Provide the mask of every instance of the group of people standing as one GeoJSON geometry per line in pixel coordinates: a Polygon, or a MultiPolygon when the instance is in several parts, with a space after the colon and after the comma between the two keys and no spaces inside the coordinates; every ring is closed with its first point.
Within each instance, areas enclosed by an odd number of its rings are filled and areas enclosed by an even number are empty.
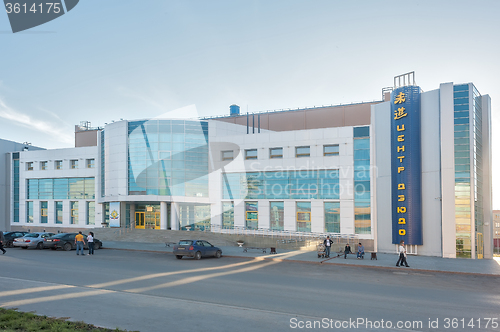
{"type": "MultiPolygon", "coordinates": [[[[79,233],[75,236],[76,252],[79,256],[81,251],[81,255],[84,255],[84,250],[85,240],[83,235],[81,231],[79,231],[79,233]]],[[[89,234],[87,237],[87,241],[89,252],[87,255],[93,255],[94,253],[94,243],[93,236],[94,236],[93,232],[89,232],[89,234]]]]}

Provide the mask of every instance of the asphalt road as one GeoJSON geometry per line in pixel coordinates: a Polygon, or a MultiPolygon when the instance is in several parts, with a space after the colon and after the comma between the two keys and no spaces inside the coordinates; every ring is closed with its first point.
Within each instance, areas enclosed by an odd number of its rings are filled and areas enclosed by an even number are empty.
{"type": "Polygon", "coordinates": [[[380,331],[395,331],[400,323],[401,330],[432,331],[500,331],[500,309],[499,277],[491,277],[434,273],[418,273],[403,269],[397,271],[301,263],[254,260],[231,258],[193,260],[189,259],[178,260],[170,254],[114,250],[98,250],[94,256],[77,256],[75,251],[27,250],[15,248],[0,256],[0,306],[57,317],[67,317],[105,327],[142,331],[281,331],[304,330],[307,326],[335,330],[353,329],[380,331]]]}

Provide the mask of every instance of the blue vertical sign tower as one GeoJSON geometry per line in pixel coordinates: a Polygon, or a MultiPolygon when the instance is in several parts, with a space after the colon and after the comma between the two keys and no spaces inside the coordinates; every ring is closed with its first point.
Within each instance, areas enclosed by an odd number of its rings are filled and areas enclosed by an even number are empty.
{"type": "Polygon", "coordinates": [[[421,190],[421,135],[420,88],[416,86],[404,86],[394,90],[391,95],[391,144],[392,206],[392,238],[393,244],[397,244],[403,239],[407,245],[423,245],[422,227],[421,190]]]}

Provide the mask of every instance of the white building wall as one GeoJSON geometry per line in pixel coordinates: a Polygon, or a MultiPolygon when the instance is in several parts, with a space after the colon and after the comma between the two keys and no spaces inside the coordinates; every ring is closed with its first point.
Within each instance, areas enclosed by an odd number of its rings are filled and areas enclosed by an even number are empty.
{"type": "Polygon", "coordinates": [[[494,232],[493,227],[493,215],[492,192],[492,158],[491,153],[492,151],[491,146],[491,99],[489,95],[482,95],[482,126],[483,172],[483,208],[484,224],[483,228],[484,248],[484,259],[493,259],[493,236],[494,232]]]}
{"type": "MultiPolygon", "coordinates": [[[[92,225],[86,225],[87,217],[87,201],[96,201],[92,199],[41,199],[27,200],[27,179],[33,179],[56,178],[75,178],[79,177],[86,178],[92,177],[95,178],[97,174],[97,163],[94,163],[94,168],[87,168],[87,159],[92,159],[97,160],[97,147],[82,147],[75,148],[44,150],[20,152],[20,214],[19,223],[11,223],[12,226],[63,227],[95,227],[92,225]],[[78,223],[70,225],[70,201],[78,201],[78,223]],[[63,201],[63,224],[56,224],[55,201],[63,201]],[[41,223],[40,201],[48,201],[48,223],[41,223]],[[27,201],[33,201],[33,223],[27,223],[27,201]],[[77,160],[79,165],[73,170],[70,165],[72,160],[77,160]],[[62,159],[62,169],[56,169],[55,162],[62,159]],[[33,162],[33,170],[27,171],[27,162],[33,162]],[[41,169],[41,162],[48,162],[46,170],[41,169]]],[[[98,218],[96,205],[96,227],[100,226],[100,222],[98,218]]],[[[98,188],[94,188],[96,196],[98,188]]]]}
{"type": "MultiPolygon", "coordinates": [[[[210,128],[209,132],[211,143],[211,168],[213,172],[241,173],[248,172],[291,170],[339,169],[340,200],[333,200],[313,199],[309,200],[297,199],[274,199],[270,201],[284,201],[284,229],[290,231],[296,231],[296,201],[311,201],[311,232],[324,232],[324,201],[340,201],[341,232],[345,234],[354,234],[353,151],[353,127],[348,127],[278,132],[267,131],[259,134],[246,134],[246,127],[242,126],[215,121],[209,121],[210,128]],[[323,145],[339,144],[339,156],[323,156],[323,145]],[[295,153],[295,148],[300,146],[310,146],[310,157],[296,158],[295,153]],[[273,160],[269,156],[269,148],[283,147],[283,158],[273,160]],[[231,161],[221,161],[221,151],[233,150],[235,159],[231,161]],[[245,153],[246,149],[258,149],[258,159],[245,160],[245,153]],[[231,135],[223,134],[225,127],[239,134],[231,135]],[[243,127],[238,130],[234,127],[243,127]]],[[[221,178],[216,176],[211,176],[209,188],[211,203],[221,205],[222,195],[221,187],[223,182],[221,178]]],[[[269,200],[262,200],[250,199],[259,202],[259,228],[268,228],[270,223],[269,200]]],[[[245,221],[244,200],[235,200],[235,227],[244,227],[245,221]]],[[[219,220],[221,216],[214,216],[218,210],[213,210],[212,222],[219,220]]],[[[362,239],[373,239],[373,234],[358,236],[362,239]]]]}
{"type": "Polygon", "coordinates": [[[442,256],[446,258],[456,258],[456,240],[455,217],[455,177],[454,154],[454,116],[453,83],[445,83],[440,85],[440,115],[441,143],[441,189],[442,211],[442,234],[444,235],[442,239],[442,256]]]}
{"type": "Polygon", "coordinates": [[[109,202],[112,201],[120,201],[122,200],[120,196],[126,196],[128,193],[128,170],[127,153],[128,121],[120,121],[106,125],[105,130],[105,200],[109,202]]]}

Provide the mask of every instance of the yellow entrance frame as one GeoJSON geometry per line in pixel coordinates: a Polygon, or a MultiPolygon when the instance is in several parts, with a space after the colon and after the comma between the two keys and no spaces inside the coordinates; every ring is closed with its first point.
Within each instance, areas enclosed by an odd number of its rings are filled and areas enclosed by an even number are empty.
{"type": "Polygon", "coordinates": [[[145,229],[145,212],[135,212],[135,228],[140,229],[145,229]]]}

